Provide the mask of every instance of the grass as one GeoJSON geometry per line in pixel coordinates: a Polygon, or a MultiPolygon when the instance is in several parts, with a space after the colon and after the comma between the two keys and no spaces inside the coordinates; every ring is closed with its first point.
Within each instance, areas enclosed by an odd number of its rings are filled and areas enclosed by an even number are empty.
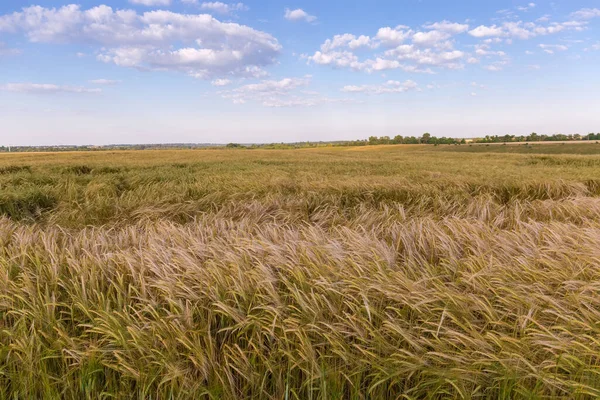
{"type": "Polygon", "coordinates": [[[221,150],[21,154],[0,156],[0,247],[0,398],[90,398],[426,399],[532,399],[553,398],[584,399],[600,397],[600,252],[600,157],[581,154],[587,145],[559,146],[568,153],[500,154],[494,151],[463,152],[468,146],[395,146],[293,150],[221,150]]]}
{"type": "Polygon", "coordinates": [[[531,154],[567,154],[590,155],[600,155],[600,142],[592,141],[588,142],[584,142],[568,143],[569,142],[549,143],[534,142],[526,143],[509,143],[505,145],[500,143],[486,144],[475,144],[456,146],[440,146],[439,150],[443,151],[485,153],[483,152],[506,153],[531,154]]]}

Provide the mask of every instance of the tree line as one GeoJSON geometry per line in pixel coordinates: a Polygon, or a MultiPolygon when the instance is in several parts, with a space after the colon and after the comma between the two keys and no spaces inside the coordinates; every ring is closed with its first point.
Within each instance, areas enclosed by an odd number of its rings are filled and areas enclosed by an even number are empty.
{"type": "Polygon", "coordinates": [[[387,136],[371,136],[367,139],[362,140],[344,141],[283,143],[249,144],[230,143],[226,145],[193,143],[181,144],[134,144],[91,146],[78,146],[74,145],[58,146],[0,146],[0,153],[4,152],[75,151],[129,150],[189,149],[216,149],[225,147],[232,149],[287,149],[315,147],[361,146],[396,144],[409,144],[458,145],[473,143],[548,142],[565,141],[600,141],[600,133],[590,133],[586,135],[574,134],[567,134],[540,135],[534,132],[528,135],[487,135],[482,138],[469,139],[445,137],[437,137],[425,132],[421,137],[397,135],[393,137],[387,136]]]}
{"type": "Polygon", "coordinates": [[[466,139],[459,139],[447,137],[442,137],[440,138],[433,136],[429,133],[424,133],[421,137],[396,135],[392,138],[385,136],[378,137],[374,136],[369,137],[366,141],[357,141],[364,145],[400,144],[466,144],[466,139]]]}
{"type": "MultiPolygon", "coordinates": [[[[508,134],[503,136],[497,135],[492,136],[488,135],[482,138],[469,139],[470,143],[491,143],[528,142],[575,141],[595,141],[600,140],[600,133],[590,133],[586,135],[576,134],[567,134],[540,135],[534,132],[529,135],[512,135],[508,134]]],[[[345,145],[373,145],[396,144],[467,144],[467,139],[461,139],[445,137],[438,138],[428,133],[424,133],[421,137],[396,135],[392,139],[388,136],[372,136],[365,140],[360,140],[348,142],[345,145]]]]}
{"type": "Polygon", "coordinates": [[[590,133],[586,135],[574,134],[567,134],[540,135],[534,132],[529,135],[523,135],[519,136],[507,134],[503,136],[496,135],[492,136],[487,135],[483,138],[474,140],[475,143],[496,143],[519,142],[542,142],[546,141],[550,142],[555,141],[568,141],[591,140],[600,140],[600,133],[590,133]]]}

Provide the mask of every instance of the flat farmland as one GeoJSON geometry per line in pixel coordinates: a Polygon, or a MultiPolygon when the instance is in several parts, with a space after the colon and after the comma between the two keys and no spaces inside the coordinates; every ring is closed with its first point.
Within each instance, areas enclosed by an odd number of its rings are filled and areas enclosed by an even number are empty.
{"type": "Polygon", "coordinates": [[[445,146],[408,145],[279,150],[183,150],[0,154],[0,398],[112,398],[405,399],[440,398],[475,399],[598,398],[600,388],[600,144],[532,144],[528,146],[477,145],[445,146]]]}

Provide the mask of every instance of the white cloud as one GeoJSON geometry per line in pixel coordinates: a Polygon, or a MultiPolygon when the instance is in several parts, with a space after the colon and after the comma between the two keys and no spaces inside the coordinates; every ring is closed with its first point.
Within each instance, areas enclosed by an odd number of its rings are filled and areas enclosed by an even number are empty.
{"type": "Polygon", "coordinates": [[[100,79],[96,79],[94,80],[90,80],[89,83],[90,83],[98,85],[115,85],[122,82],[123,81],[118,80],[100,79]]]}
{"type": "Polygon", "coordinates": [[[411,90],[417,89],[418,87],[417,83],[411,80],[407,80],[403,82],[390,80],[385,83],[378,85],[359,85],[361,86],[352,85],[344,86],[341,90],[342,92],[351,93],[362,93],[379,95],[381,94],[398,93],[402,93],[411,90]]]}
{"type": "Polygon", "coordinates": [[[103,90],[96,88],[88,88],[77,86],[64,86],[53,84],[20,83],[9,83],[4,85],[0,86],[0,90],[19,93],[34,94],[46,94],[69,93],[99,93],[103,90]]]}
{"type": "MultiPolygon", "coordinates": [[[[370,73],[389,70],[400,70],[408,72],[417,72],[434,73],[431,68],[442,69],[461,69],[470,64],[477,64],[485,60],[487,61],[482,67],[491,71],[502,71],[510,62],[510,58],[506,51],[490,49],[490,45],[503,43],[510,46],[515,39],[526,40],[570,30],[579,31],[586,29],[588,22],[575,19],[563,22],[541,23],[549,20],[549,17],[533,23],[506,19],[502,22],[487,26],[480,25],[470,30],[467,23],[462,24],[445,20],[423,25],[424,31],[416,31],[407,26],[381,27],[374,36],[342,34],[326,40],[318,51],[311,55],[304,55],[308,62],[320,65],[328,65],[335,68],[345,68],[370,73]],[[455,48],[461,45],[456,36],[466,32],[473,37],[481,39],[481,43],[475,46],[474,53],[455,48]],[[355,50],[362,48],[360,52],[355,50]]],[[[534,2],[526,5],[528,10],[535,7],[534,2]]],[[[502,14],[514,14],[509,9],[502,14]]],[[[546,48],[547,53],[557,49],[546,48]]]]}
{"type": "Polygon", "coordinates": [[[451,37],[450,33],[434,30],[426,32],[418,32],[413,35],[412,38],[413,43],[423,46],[431,46],[435,45],[440,42],[447,40],[451,37]]]}
{"type": "Polygon", "coordinates": [[[444,21],[438,22],[424,26],[424,28],[434,30],[445,32],[452,34],[458,34],[466,32],[469,28],[468,24],[453,23],[449,21],[445,20],[444,21]]]}
{"type": "Polygon", "coordinates": [[[264,80],[258,83],[247,84],[234,89],[218,92],[223,98],[231,100],[235,104],[245,104],[251,102],[255,102],[261,104],[266,107],[309,107],[321,104],[325,104],[341,102],[349,102],[349,99],[333,99],[328,97],[322,96],[317,92],[305,90],[302,90],[311,83],[311,76],[308,75],[300,78],[287,78],[279,80],[264,80]]]}
{"type": "Polygon", "coordinates": [[[600,50],[600,42],[597,43],[591,46],[592,49],[595,50],[600,50]]]}
{"type": "Polygon", "coordinates": [[[349,51],[335,51],[326,53],[318,51],[312,56],[308,57],[309,62],[313,62],[320,65],[329,65],[338,68],[347,68],[359,71],[373,72],[394,69],[400,69],[407,72],[426,73],[434,73],[430,69],[422,67],[431,66],[437,66],[446,67],[452,69],[460,68],[459,62],[465,56],[464,52],[456,50],[439,52],[431,49],[418,49],[413,45],[402,45],[394,49],[385,52],[385,58],[379,57],[362,61],[353,53],[349,51]]]}
{"type": "Polygon", "coordinates": [[[537,25],[532,22],[525,23],[521,21],[515,22],[505,22],[501,25],[486,26],[482,25],[468,32],[472,36],[478,38],[490,37],[495,39],[502,38],[506,38],[507,43],[512,38],[524,40],[539,36],[543,36],[553,34],[567,30],[583,31],[588,23],[584,21],[567,21],[560,23],[552,23],[546,26],[537,25]]]}
{"type": "Polygon", "coordinates": [[[325,52],[317,51],[313,56],[309,56],[308,60],[320,65],[329,65],[334,67],[343,68],[348,68],[356,70],[365,70],[365,65],[359,61],[357,56],[352,53],[348,51],[341,51],[325,52]]]}
{"type": "Polygon", "coordinates": [[[373,42],[369,36],[362,35],[358,37],[354,35],[350,34],[343,34],[341,35],[336,35],[331,39],[327,39],[321,46],[321,50],[324,52],[328,52],[335,49],[340,48],[346,47],[353,50],[362,47],[375,47],[378,45],[373,42]]]}
{"type": "Polygon", "coordinates": [[[396,60],[392,60],[379,58],[374,59],[376,60],[367,60],[364,65],[365,67],[375,71],[381,71],[401,68],[402,65],[396,60]]]}
{"type": "Polygon", "coordinates": [[[551,18],[551,15],[547,14],[544,15],[536,20],[536,22],[549,22],[551,18]]]}
{"type": "Polygon", "coordinates": [[[302,78],[287,78],[279,80],[264,80],[259,83],[247,84],[234,89],[218,92],[223,98],[229,99],[235,104],[244,104],[249,101],[262,103],[263,105],[279,103],[283,99],[289,100],[291,93],[296,89],[310,85],[311,76],[306,76],[302,78]]]}
{"type": "Polygon", "coordinates": [[[257,76],[265,74],[262,68],[274,64],[281,48],[277,40],[268,34],[240,24],[222,22],[206,14],[181,14],[168,11],[152,11],[139,14],[132,10],[116,10],[104,5],[85,10],[76,5],[69,5],[56,9],[37,6],[27,7],[21,12],[0,16],[0,32],[23,32],[31,42],[44,43],[78,43],[96,47],[97,57],[101,61],[127,67],[150,70],[164,70],[179,71],[198,78],[211,79],[226,76],[257,76]]]}
{"type": "Polygon", "coordinates": [[[292,21],[298,21],[303,20],[307,22],[314,22],[317,18],[317,17],[309,14],[303,10],[301,9],[289,10],[291,9],[285,9],[285,13],[284,15],[285,19],[292,21]]]}
{"type": "Polygon", "coordinates": [[[407,30],[408,28],[404,26],[399,26],[395,28],[388,27],[384,27],[379,29],[376,35],[376,39],[378,39],[383,45],[388,46],[395,46],[399,45],[405,41],[409,37],[414,33],[410,30],[407,30]]]}
{"type": "Polygon", "coordinates": [[[495,25],[489,26],[480,25],[476,28],[468,32],[470,35],[479,38],[493,36],[503,36],[504,32],[502,28],[495,25]]]}
{"type": "Polygon", "coordinates": [[[218,79],[214,80],[210,83],[214,86],[218,86],[219,87],[226,86],[232,83],[232,81],[228,79],[218,79]]]}
{"type": "Polygon", "coordinates": [[[483,67],[489,71],[493,72],[497,72],[502,70],[502,67],[498,65],[489,65],[487,66],[483,67]]]}
{"type": "Polygon", "coordinates": [[[228,15],[233,13],[237,11],[245,11],[249,8],[242,3],[228,4],[221,2],[205,2],[200,5],[200,9],[211,11],[218,14],[228,15]]]}
{"type": "Polygon", "coordinates": [[[419,65],[442,66],[449,66],[453,68],[457,62],[464,58],[466,54],[462,51],[457,50],[447,51],[438,51],[434,49],[418,49],[411,45],[404,45],[385,53],[389,56],[393,56],[398,60],[414,62],[419,65]]]}
{"type": "Polygon", "coordinates": [[[595,9],[589,8],[586,8],[579,10],[571,14],[571,17],[577,19],[581,19],[585,20],[600,17],[600,9],[594,8],[595,9]]]}
{"type": "Polygon", "coordinates": [[[519,22],[508,22],[503,25],[505,31],[507,36],[524,40],[527,40],[537,35],[531,30],[525,28],[520,20],[519,22]]]}
{"type": "Polygon", "coordinates": [[[233,91],[240,93],[259,93],[280,94],[284,94],[299,87],[309,85],[311,79],[310,75],[302,78],[286,78],[278,81],[274,80],[267,80],[254,84],[247,84],[236,89],[233,91]]]}
{"type": "Polygon", "coordinates": [[[529,3],[525,6],[520,6],[516,8],[520,11],[521,11],[525,12],[530,10],[536,7],[536,4],[532,2],[530,3],[529,3]]]}
{"type": "Polygon", "coordinates": [[[147,7],[160,6],[168,6],[171,4],[171,0],[129,0],[130,4],[149,6],[147,7]]]}
{"type": "Polygon", "coordinates": [[[478,56],[484,56],[489,57],[493,56],[502,57],[507,57],[507,54],[503,51],[496,51],[490,50],[490,45],[486,44],[475,45],[475,54],[478,56]]]}
{"type": "Polygon", "coordinates": [[[488,44],[494,44],[502,43],[503,39],[496,37],[494,38],[490,38],[482,40],[483,43],[488,44]]]}
{"type": "Polygon", "coordinates": [[[540,70],[541,68],[541,66],[536,64],[532,64],[534,65],[528,65],[528,69],[533,70],[540,70]]]}
{"type": "Polygon", "coordinates": [[[564,51],[568,50],[568,46],[563,45],[547,44],[540,44],[539,47],[549,54],[553,54],[557,51],[564,51]]]}
{"type": "Polygon", "coordinates": [[[345,68],[369,73],[388,70],[399,69],[407,72],[424,73],[434,73],[429,67],[440,67],[450,69],[458,69],[463,68],[463,59],[467,56],[465,52],[454,49],[454,42],[450,40],[453,32],[465,31],[468,27],[459,27],[452,23],[445,21],[429,25],[425,27],[437,26],[441,30],[435,30],[416,32],[405,26],[387,27],[380,28],[374,37],[364,35],[358,36],[351,34],[336,35],[322,44],[320,50],[309,56],[303,56],[310,63],[321,65],[327,65],[337,68],[345,68]],[[359,58],[359,54],[354,51],[360,48],[372,51],[383,47],[382,52],[373,54],[363,59],[359,58]],[[410,40],[411,44],[403,43],[410,40]]]}

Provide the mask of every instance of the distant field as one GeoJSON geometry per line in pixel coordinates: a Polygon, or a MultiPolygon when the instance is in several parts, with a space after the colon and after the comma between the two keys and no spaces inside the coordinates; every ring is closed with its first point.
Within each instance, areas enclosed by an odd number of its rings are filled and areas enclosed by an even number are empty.
{"type": "Polygon", "coordinates": [[[485,152],[508,153],[537,154],[570,154],[591,155],[595,154],[600,155],[600,142],[592,141],[580,141],[578,142],[550,142],[510,143],[505,144],[501,143],[493,143],[485,144],[481,143],[456,146],[437,146],[446,151],[469,152],[485,152]]]}
{"type": "Polygon", "coordinates": [[[409,145],[280,150],[186,150],[0,154],[0,398],[397,399],[483,399],[599,398],[600,390],[600,144],[535,144],[531,146],[509,145],[437,146],[409,145]]]}

